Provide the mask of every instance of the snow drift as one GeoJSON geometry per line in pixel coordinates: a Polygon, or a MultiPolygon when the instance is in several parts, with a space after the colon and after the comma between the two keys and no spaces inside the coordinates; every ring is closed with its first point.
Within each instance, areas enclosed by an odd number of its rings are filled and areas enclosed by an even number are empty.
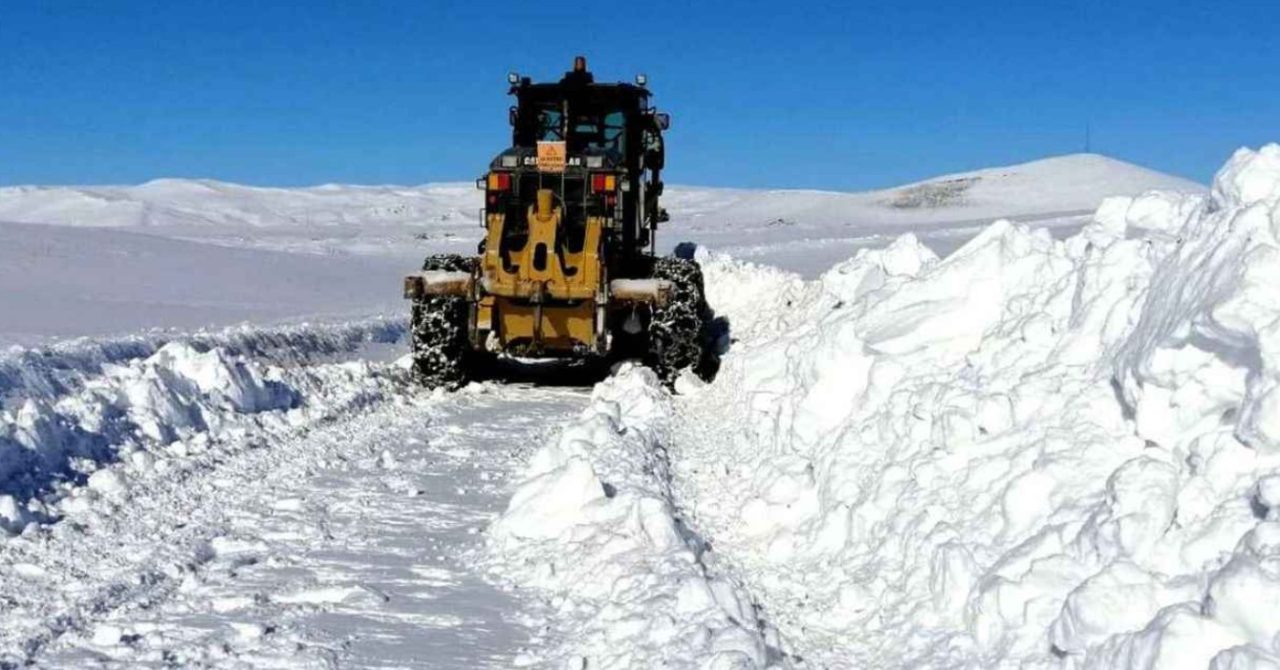
{"type": "Polygon", "coordinates": [[[498,574],[544,596],[554,622],[543,649],[528,652],[521,661],[577,668],[605,668],[709,665],[713,668],[761,667],[778,657],[776,634],[760,621],[751,600],[734,581],[709,575],[701,559],[707,547],[679,518],[671,502],[669,467],[665,450],[673,402],[650,370],[630,367],[595,388],[590,404],[580,417],[532,455],[507,510],[490,530],[498,574]]]}
{"type": "Polygon", "coordinates": [[[368,362],[331,363],[374,343],[398,342],[406,328],[400,320],[370,319],[365,321],[258,328],[244,327],[180,336],[153,334],[106,340],[76,340],[41,348],[14,347],[0,355],[0,530],[18,534],[31,522],[55,517],[80,503],[102,497],[120,497],[122,472],[131,468],[149,469],[159,456],[187,456],[220,441],[237,443],[312,423],[339,410],[361,405],[365,395],[375,395],[405,381],[389,380],[368,362]]]}
{"type": "Polygon", "coordinates": [[[1156,192],[1104,201],[1082,232],[1064,241],[1006,220],[995,223],[943,261],[908,234],[884,250],[864,251],[813,281],[720,257],[706,261],[710,302],[731,320],[738,342],[715,383],[681,402],[671,444],[676,500],[690,512],[691,524],[716,547],[702,558],[714,572],[739,575],[782,634],[783,648],[824,667],[874,667],[1064,665],[1075,667],[1275,667],[1280,661],[1280,304],[1280,145],[1239,151],[1215,178],[1212,194],[1156,192]]]}

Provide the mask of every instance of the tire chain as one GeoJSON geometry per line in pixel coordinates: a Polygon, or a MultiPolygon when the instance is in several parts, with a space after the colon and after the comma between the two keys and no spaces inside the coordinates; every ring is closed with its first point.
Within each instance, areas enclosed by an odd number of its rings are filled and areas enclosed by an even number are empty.
{"type": "Polygon", "coordinates": [[[670,280],[673,284],[673,292],[667,304],[654,310],[649,335],[649,364],[666,384],[671,384],[682,369],[699,366],[707,346],[706,328],[711,312],[705,298],[703,277],[700,266],[694,261],[680,258],[666,257],[655,260],[653,278],[670,280]]]}
{"type": "MultiPolygon", "coordinates": [[[[469,373],[470,345],[468,338],[469,305],[466,298],[457,296],[431,296],[416,299],[413,304],[411,321],[413,370],[415,378],[422,384],[429,387],[457,388],[465,382],[469,373]]],[[[428,255],[423,264],[423,271],[473,272],[477,259],[453,254],[428,255]]]]}

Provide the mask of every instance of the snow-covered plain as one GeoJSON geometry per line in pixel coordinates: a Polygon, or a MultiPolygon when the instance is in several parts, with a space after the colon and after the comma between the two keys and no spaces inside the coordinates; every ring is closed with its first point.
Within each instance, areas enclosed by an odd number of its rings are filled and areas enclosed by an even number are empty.
{"type": "MultiPolygon", "coordinates": [[[[0,218],[17,241],[105,236],[80,248],[85,267],[145,245],[187,256],[172,268],[118,261],[117,274],[155,273],[120,290],[127,313],[166,277],[239,258],[209,298],[257,324],[197,330],[163,309],[131,322],[171,329],[13,347],[0,358],[0,665],[482,666],[621,667],[1280,667],[1280,246],[1280,145],[1238,152],[1216,177],[1212,190],[1096,156],[1075,156],[951,177],[865,195],[671,188],[669,242],[698,240],[712,307],[731,323],[722,370],[711,384],[685,376],[672,395],[646,369],[625,365],[592,388],[481,382],[452,395],[417,390],[404,373],[402,315],[349,315],[397,309],[373,286],[427,248],[463,250],[474,243],[473,193],[462,187],[254,189],[210,182],[167,181],[126,188],[0,190],[0,218]],[[273,312],[276,296],[251,291],[256,262],[314,263],[308,283],[279,289],[300,308],[273,312]],[[328,303],[323,284],[346,276],[348,293],[328,303]]],[[[12,340],[40,339],[56,332],[0,320],[12,340]]],[[[28,303],[51,304],[83,277],[28,303]]],[[[182,306],[181,290],[155,304],[182,306]]]]}
{"type": "MultiPolygon", "coordinates": [[[[429,252],[473,252],[482,235],[478,214],[483,199],[471,183],[410,187],[323,186],[291,189],[250,187],[207,180],[164,179],[136,186],[64,187],[32,186],[0,187],[0,342],[36,343],[49,337],[113,334],[160,326],[184,328],[293,318],[399,312],[398,277],[429,252]]],[[[1008,217],[1068,228],[1080,225],[1099,200],[1108,195],[1133,195],[1152,188],[1201,189],[1195,184],[1096,155],[1077,155],[947,177],[889,190],[861,194],[670,187],[665,201],[673,220],[659,235],[665,249],[687,239],[738,256],[816,276],[860,247],[882,246],[906,228],[944,253],[994,218],[1008,217]]]]}

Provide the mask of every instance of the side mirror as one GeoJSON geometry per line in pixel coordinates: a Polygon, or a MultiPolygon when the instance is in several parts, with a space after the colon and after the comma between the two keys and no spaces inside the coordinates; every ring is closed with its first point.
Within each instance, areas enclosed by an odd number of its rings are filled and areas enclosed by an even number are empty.
{"type": "Polygon", "coordinates": [[[669,129],[671,121],[670,115],[667,113],[657,113],[655,116],[656,123],[659,129],[665,131],[669,129]]]}
{"type": "Polygon", "coordinates": [[[509,124],[513,127],[516,125],[518,116],[517,107],[513,106],[509,108],[509,124]]]}

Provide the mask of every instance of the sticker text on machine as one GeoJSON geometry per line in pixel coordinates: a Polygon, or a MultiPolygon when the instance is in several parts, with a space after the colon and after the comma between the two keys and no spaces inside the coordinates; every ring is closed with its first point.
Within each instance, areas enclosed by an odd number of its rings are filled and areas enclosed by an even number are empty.
{"type": "Polygon", "coordinates": [[[537,146],[537,167],[539,171],[544,172],[560,173],[564,171],[566,162],[566,143],[562,141],[538,141],[537,146]]]}

